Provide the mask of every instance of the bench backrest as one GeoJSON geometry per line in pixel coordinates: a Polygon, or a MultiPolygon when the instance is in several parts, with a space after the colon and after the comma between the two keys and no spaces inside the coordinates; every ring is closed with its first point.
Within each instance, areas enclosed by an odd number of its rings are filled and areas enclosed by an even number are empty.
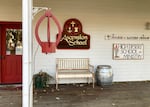
{"type": "Polygon", "coordinates": [[[89,69],[89,58],[58,58],[56,59],[57,61],[57,69],[62,70],[70,70],[68,69],[73,70],[78,70],[76,69],[81,70],[85,70],[89,69]]]}

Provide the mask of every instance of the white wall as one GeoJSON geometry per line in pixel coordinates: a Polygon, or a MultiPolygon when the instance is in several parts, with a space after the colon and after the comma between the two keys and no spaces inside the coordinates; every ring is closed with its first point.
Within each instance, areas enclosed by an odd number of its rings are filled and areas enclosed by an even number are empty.
{"type": "MultiPolygon", "coordinates": [[[[55,53],[46,55],[41,53],[41,48],[39,48],[36,57],[36,71],[39,71],[40,69],[44,69],[52,75],[55,76],[55,63],[56,65],[55,59],[59,57],[86,57],[90,58],[91,64],[95,65],[95,68],[99,65],[107,64],[112,66],[114,74],[114,81],[131,81],[150,80],[150,68],[149,64],[150,54],[149,41],[123,40],[104,40],[104,36],[108,34],[131,35],[136,35],[149,34],[150,31],[146,30],[144,24],[148,21],[150,21],[150,16],[149,12],[150,8],[149,5],[150,1],[146,0],[143,1],[139,0],[85,0],[79,0],[71,1],[65,0],[61,1],[55,0],[56,1],[50,0],[46,0],[42,3],[41,0],[34,0],[34,6],[42,6],[51,8],[53,13],[59,20],[62,26],[67,19],[72,18],[78,18],[81,22],[83,26],[83,32],[90,34],[91,38],[91,48],[88,50],[59,50],[55,53]],[[144,60],[112,60],[112,43],[128,43],[132,44],[137,43],[144,43],[144,60]]],[[[51,33],[55,38],[56,32],[55,34],[56,29],[51,33]]],[[[47,34],[41,31],[41,36],[45,36],[47,34]]],[[[35,18],[34,23],[36,23],[38,17],[38,14],[35,18]]],[[[38,45],[34,42],[35,47],[38,45]]],[[[44,26],[43,24],[43,29],[45,29],[44,26]]]]}
{"type": "MultiPolygon", "coordinates": [[[[86,57],[90,58],[91,64],[93,64],[96,70],[97,65],[101,65],[106,64],[112,66],[114,74],[114,81],[133,81],[150,80],[150,52],[149,41],[129,40],[105,40],[104,37],[108,34],[131,35],[141,35],[143,34],[150,35],[150,30],[145,30],[145,24],[148,20],[150,23],[150,13],[149,15],[150,8],[149,3],[150,5],[150,0],[85,0],[79,0],[71,1],[65,0],[61,1],[55,0],[43,0],[45,1],[38,0],[34,0],[34,6],[44,7],[48,7],[52,9],[53,14],[57,17],[60,22],[61,27],[67,19],[72,18],[78,18],[81,22],[83,26],[83,32],[90,34],[91,38],[91,48],[88,50],[59,50],[55,53],[46,55],[41,53],[41,48],[39,47],[35,56],[35,73],[40,71],[41,69],[46,71],[50,74],[55,77],[55,66],[56,64],[55,59],[59,57],[86,57]],[[128,43],[132,44],[137,43],[144,43],[144,60],[112,60],[112,43],[128,43]]],[[[8,20],[12,21],[12,20],[16,21],[21,20],[21,7],[17,4],[21,4],[20,0],[15,0],[7,6],[3,6],[0,3],[0,16],[0,20],[8,20]]],[[[41,27],[39,33],[41,35],[41,39],[45,41],[46,33],[46,26],[44,21],[41,27]]],[[[52,25],[51,33],[53,41],[55,41],[57,30],[53,23],[52,25]]],[[[43,16],[43,11],[34,17],[33,24],[33,32],[36,23],[41,14],[43,16]]],[[[33,43],[34,55],[38,45],[33,34],[33,43]]],[[[5,0],[4,3],[9,0],[5,0]]]]}
{"type": "Polygon", "coordinates": [[[22,19],[22,0],[12,0],[14,1],[6,0],[0,0],[0,21],[21,21],[22,19]]]}

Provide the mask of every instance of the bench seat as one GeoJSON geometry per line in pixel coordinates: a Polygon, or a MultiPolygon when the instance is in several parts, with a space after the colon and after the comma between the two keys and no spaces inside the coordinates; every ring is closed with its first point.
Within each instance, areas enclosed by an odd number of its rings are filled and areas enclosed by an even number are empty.
{"type": "Polygon", "coordinates": [[[90,77],[88,78],[92,77],[92,73],[86,72],[59,72],[58,74],[58,78],[85,78],[88,77],[86,78],[90,77]]]}

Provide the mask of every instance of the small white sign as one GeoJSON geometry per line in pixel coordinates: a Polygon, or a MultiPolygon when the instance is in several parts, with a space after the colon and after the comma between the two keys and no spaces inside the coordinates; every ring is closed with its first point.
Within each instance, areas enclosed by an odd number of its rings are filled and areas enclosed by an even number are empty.
{"type": "Polygon", "coordinates": [[[117,60],[121,59],[122,60],[140,60],[144,59],[144,45],[142,44],[120,44],[116,43],[114,44],[113,45],[113,59],[117,60]]]}
{"type": "Polygon", "coordinates": [[[22,53],[22,48],[17,48],[16,46],[16,55],[22,55],[23,51],[22,53]]]}

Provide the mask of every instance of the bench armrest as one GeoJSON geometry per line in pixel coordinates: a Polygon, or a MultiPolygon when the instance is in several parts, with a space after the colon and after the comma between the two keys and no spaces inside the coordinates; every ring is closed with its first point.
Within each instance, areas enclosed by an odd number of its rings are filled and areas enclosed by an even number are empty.
{"type": "Polygon", "coordinates": [[[92,73],[94,73],[94,66],[89,64],[89,71],[92,73]]]}

